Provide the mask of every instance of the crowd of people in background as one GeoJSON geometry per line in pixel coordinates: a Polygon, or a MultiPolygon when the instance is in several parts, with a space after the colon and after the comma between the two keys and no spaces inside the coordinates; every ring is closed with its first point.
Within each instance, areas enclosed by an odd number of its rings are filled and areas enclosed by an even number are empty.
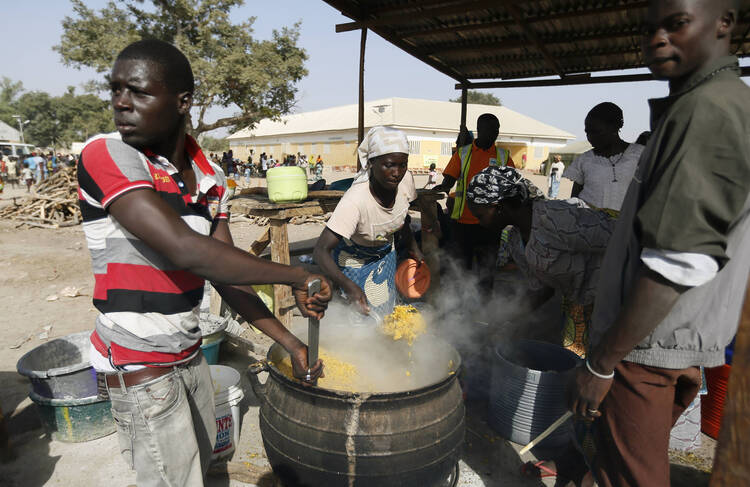
{"type": "Polygon", "coordinates": [[[0,192],[2,192],[6,183],[13,189],[19,185],[25,185],[29,193],[33,184],[38,184],[57,172],[63,167],[73,167],[76,162],[76,157],[72,154],[55,153],[51,151],[45,153],[41,151],[34,151],[24,156],[0,154],[0,192]]]}
{"type": "MultiPolygon", "coordinates": [[[[310,180],[314,182],[322,180],[324,164],[321,154],[308,156],[299,152],[295,154],[284,154],[277,160],[273,154],[263,152],[259,155],[252,149],[244,161],[234,155],[231,149],[220,154],[210,152],[209,159],[222,168],[229,177],[237,181],[242,180],[249,186],[252,177],[265,178],[269,168],[283,166],[299,166],[307,172],[310,180]]],[[[75,155],[41,151],[40,149],[22,157],[0,154],[0,193],[6,183],[11,189],[19,185],[25,186],[29,192],[32,186],[44,180],[65,165],[74,166],[77,159],[75,155]]],[[[594,156],[597,147],[582,155],[567,170],[560,154],[550,155],[550,162],[543,162],[539,171],[547,176],[547,196],[553,199],[557,198],[563,173],[566,178],[574,180],[574,196],[583,190],[583,185],[577,181],[585,176],[584,162],[594,156]]],[[[439,172],[434,163],[429,166],[428,181],[424,188],[431,189],[437,186],[437,176],[439,172]]],[[[644,133],[628,150],[642,146],[648,133],[644,133]]],[[[609,126],[618,121],[606,120],[595,120],[596,126],[609,126]]],[[[606,108],[616,112],[620,108],[610,103],[606,108]]],[[[603,106],[598,106],[589,116],[586,121],[597,113],[603,106]]],[[[627,157],[629,164],[620,164],[631,166],[634,157],[627,157]]]]}
{"type": "Polygon", "coordinates": [[[303,168],[313,181],[321,180],[324,165],[322,158],[319,154],[313,163],[313,158],[299,152],[295,154],[282,154],[281,158],[275,159],[273,154],[262,152],[259,156],[251,149],[246,160],[244,161],[234,156],[233,149],[222,153],[221,157],[215,153],[210,153],[209,158],[212,162],[220,166],[228,177],[235,180],[243,179],[248,186],[252,177],[266,178],[268,169],[283,166],[297,166],[303,168]]]}

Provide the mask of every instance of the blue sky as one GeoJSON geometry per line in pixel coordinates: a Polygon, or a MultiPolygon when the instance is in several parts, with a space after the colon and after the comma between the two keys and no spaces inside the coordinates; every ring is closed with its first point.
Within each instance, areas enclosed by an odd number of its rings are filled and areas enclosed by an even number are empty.
{"type": "MultiPolygon", "coordinates": [[[[269,38],[273,29],[291,25],[298,20],[302,21],[299,44],[308,51],[308,75],[299,85],[297,111],[307,111],[357,102],[359,32],[335,34],[334,25],[350,20],[320,0],[248,0],[245,5],[234,10],[232,16],[237,22],[256,15],[255,35],[260,38],[269,38]]],[[[77,70],[63,65],[58,54],[51,47],[58,43],[62,32],[61,22],[64,16],[73,14],[68,0],[28,0],[19,2],[5,2],[3,9],[3,26],[0,30],[0,75],[22,82],[27,90],[43,90],[55,95],[62,94],[66,87],[102,77],[92,70],[77,70]]],[[[584,138],[583,121],[589,109],[602,101],[613,101],[625,111],[624,139],[633,141],[641,131],[648,129],[647,98],[664,96],[668,88],[662,81],[569,87],[517,88],[488,91],[499,97],[507,107],[584,138]]],[[[457,96],[453,80],[429,67],[370,32],[366,55],[365,100],[371,100],[396,96],[402,97],[446,100],[457,96]]],[[[86,0],[87,6],[97,9],[107,4],[105,0],[86,0]]]]}

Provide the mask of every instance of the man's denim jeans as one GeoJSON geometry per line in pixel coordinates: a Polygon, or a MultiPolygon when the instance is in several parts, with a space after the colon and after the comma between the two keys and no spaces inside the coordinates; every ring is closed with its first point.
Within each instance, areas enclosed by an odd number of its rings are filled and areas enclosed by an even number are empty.
{"type": "Polygon", "coordinates": [[[213,388],[208,364],[201,353],[188,364],[176,367],[174,371],[152,381],[125,389],[108,387],[114,419],[116,423],[121,452],[131,469],[136,469],[138,487],[157,486],[181,487],[186,486],[202,486],[204,475],[208,467],[216,436],[213,388]]]}

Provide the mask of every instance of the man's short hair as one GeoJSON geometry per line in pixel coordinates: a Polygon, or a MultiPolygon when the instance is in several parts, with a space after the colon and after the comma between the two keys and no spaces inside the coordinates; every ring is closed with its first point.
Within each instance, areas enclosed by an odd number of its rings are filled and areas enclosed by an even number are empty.
{"type": "Polygon", "coordinates": [[[140,60],[153,62],[161,67],[165,83],[176,92],[194,92],[194,78],[190,63],[184,54],[172,44],[156,39],[144,39],[130,44],[121,51],[116,58],[116,62],[122,60],[140,60]]]}
{"type": "Polygon", "coordinates": [[[485,113],[481,115],[480,115],[477,120],[477,126],[478,126],[482,123],[490,123],[494,125],[495,127],[499,128],[500,123],[498,117],[493,114],[489,113],[485,113]]]}
{"type": "Polygon", "coordinates": [[[587,116],[587,118],[610,123],[618,128],[622,128],[624,125],[624,118],[622,110],[618,105],[610,102],[604,102],[597,105],[590,110],[587,116]]]}

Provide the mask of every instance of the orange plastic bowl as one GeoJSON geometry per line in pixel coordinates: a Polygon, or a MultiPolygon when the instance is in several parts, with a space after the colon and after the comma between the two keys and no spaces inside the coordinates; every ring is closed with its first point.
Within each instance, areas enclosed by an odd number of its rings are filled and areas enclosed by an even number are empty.
{"type": "Polygon", "coordinates": [[[414,299],[422,297],[429,288],[431,280],[430,271],[425,262],[419,265],[415,259],[409,258],[403,261],[398,265],[395,276],[396,287],[403,297],[414,299]]]}

